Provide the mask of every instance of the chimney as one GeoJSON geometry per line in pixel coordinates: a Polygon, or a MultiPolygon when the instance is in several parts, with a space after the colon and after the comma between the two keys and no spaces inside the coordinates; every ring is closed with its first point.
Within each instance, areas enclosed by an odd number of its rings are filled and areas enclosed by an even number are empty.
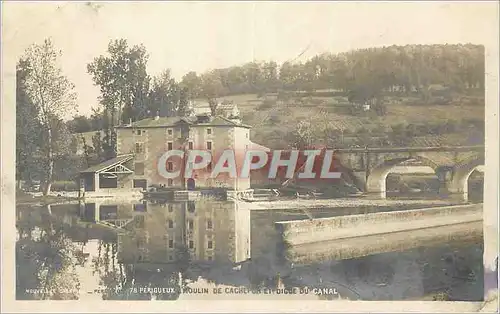
{"type": "Polygon", "coordinates": [[[129,125],[132,125],[132,118],[129,118],[129,125]]]}
{"type": "Polygon", "coordinates": [[[159,118],[159,111],[157,111],[155,116],[154,119],[154,120],[158,120],[159,118]]]}

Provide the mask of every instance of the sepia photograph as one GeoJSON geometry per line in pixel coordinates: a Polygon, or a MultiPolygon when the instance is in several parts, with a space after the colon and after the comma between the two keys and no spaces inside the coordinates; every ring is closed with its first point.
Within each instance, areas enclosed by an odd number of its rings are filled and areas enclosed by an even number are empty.
{"type": "MultiPolygon", "coordinates": [[[[206,312],[215,301],[234,301],[233,311],[238,311],[238,301],[303,302],[317,303],[331,311],[344,301],[410,301],[451,309],[452,301],[462,301],[453,311],[485,311],[498,311],[498,37],[498,2],[285,2],[190,1],[122,2],[55,2],[3,1],[2,6],[2,63],[13,67],[2,72],[2,200],[2,266],[12,265],[10,287],[2,278],[2,291],[9,289],[15,301],[98,301],[109,312],[108,300],[130,301],[127,312],[140,300],[167,301],[164,307],[188,301],[206,312]]],[[[67,303],[66,312],[77,310],[67,303]]]]}

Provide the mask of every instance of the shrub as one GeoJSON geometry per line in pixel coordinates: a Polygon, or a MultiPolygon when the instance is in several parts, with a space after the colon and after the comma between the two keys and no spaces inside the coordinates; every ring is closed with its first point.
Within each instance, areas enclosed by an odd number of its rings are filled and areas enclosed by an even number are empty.
{"type": "Polygon", "coordinates": [[[281,122],[281,119],[279,114],[272,114],[269,118],[269,122],[272,126],[273,125],[277,124],[281,122]]]}
{"type": "Polygon", "coordinates": [[[311,104],[318,105],[322,105],[326,103],[326,100],[314,98],[310,98],[312,99],[309,99],[309,101],[311,104]]]}
{"type": "Polygon", "coordinates": [[[74,181],[57,181],[53,183],[51,187],[51,190],[56,192],[61,191],[78,191],[78,183],[74,181]]]}
{"type": "Polygon", "coordinates": [[[449,295],[445,292],[439,292],[434,295],[433,296],[433,301],[448,301],[450,300],[449,295]]]}
{"type": "Polygon", "coordinates": [[[343,97],[347,96],[347,94],[346,92],[338,91],[317,91],[312,93],[312,96],[319,97],[337,97],[341,96],[343,97]]]}
{"type": "Polygon", "coordinates": [[[269,109],[275,106],[276,104],[276,100],[266,99],[264,100],[263,100],[261,104],[257,107],[257,110],[264,110],[269,109]]]}

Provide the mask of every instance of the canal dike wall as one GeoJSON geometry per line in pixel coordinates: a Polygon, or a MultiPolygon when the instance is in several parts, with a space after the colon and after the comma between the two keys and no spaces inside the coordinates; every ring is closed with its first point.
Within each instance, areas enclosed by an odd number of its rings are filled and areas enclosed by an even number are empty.
{"type": "Polygon", "coordinates": [[[388,252],[408,250],[416,247],[437,245],[441,243],[452,242],[467,242],[482,241],[482,204],[471,204],[400,211],[343,216],[317,219],[275,222],[275,226],[281,239],[278,245],[279,254],[291,261],[298,262],[304,262],[319,261],[327,259],[347,259],[388,252]]]}

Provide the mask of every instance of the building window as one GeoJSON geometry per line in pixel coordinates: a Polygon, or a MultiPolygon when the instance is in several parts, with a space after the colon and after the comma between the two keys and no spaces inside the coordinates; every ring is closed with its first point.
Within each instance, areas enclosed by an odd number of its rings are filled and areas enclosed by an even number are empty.
{"type": "Polygon", "coordinates": [[[207,129],[207,134],[210,135],[212,134],[212,129],[210,128],[207,129]]]}
{"type": "Polygon", "coordinates": [[[168,221],[167,219],[168,228],[171,229],[175,226],[174,225],[173,221],[169,219],[168,221]]]}
{"type": "Polygon", "coordinates": [[[247,131],[246,136],[247,139],[249,137],[249,133],[247,131]]]}
{"type": "Polygon", "coordinates": [[[191,239],[189,242],[189,249],[193,249],[194,247],[194,243],[191,239]]]}
{"type": "Polygon", "coordinates": [[[139,163],[135,163],[134,172],[134,174],[139,175],[144,175],[144,163],[142,162],[137,162],[139,163]]]}
{"type": "Polygon", "coordinates": [[[168,258],[169,261],[172,261],[173,260],[173,256],[169,255],[168,258]]]}
{"type": "Polygon", "coordinates": [[[188,149],[192,150],[193,148],[193,142],[189,142],[188,145],[188,149]]]}
{"type": "Polygon", "coordinates": [[[144,153],[144,143],[136,143],[135,146],[135,153],[139,154],[144,153]]]}
{"type": "Polygon", "coordinates": [[[213,228],[213,224],[211,219],[208,219],[207,222],[207,229],[212,229],[213,228]]]}
{"type": "Polygon", "coordinates": [[[140,130],[136,130],[136,134],[138,135],[142,135],[142,131],[140,130]]]}
{"type": "Polygon", "coordinates": [[[173,133],[172,129],[167,129],[167,133],[168,135],[172,135],[173,133]]]}
{"type": "Polygon", "coordinates": [[[194,224],[193,220],[188,220],[188,229],[193,229],[194,228],[194,224]]]}
{"type": "Polygon", "coordinates": [[[212,148],[212,142],[211,141],[207,141],[206,146],[207,150],[211,150],[212,148]]]}
{"type": "Polygon", "coordinates": [[[172,162],[168,162],[167,165],[167,169],[168,171],[172,171],[173,169],[173,163],[172,162]]]}
{"type": "Polygon", "coordinates": [[[168,204],[168,212],[173,212],[173,204],[168,204]]]}
{"type": "Polygon", "coordinates": [[[167,183],[169,187],[173,185],[173,179],[168,179],[168,182],[167,183]]]}
{"type": "Polygon", "coordinates": [[[167,150],[172,150],[173,148],[173,143],[172,142],[168,142],[167,145],[167,150]]]}
{"type": "Polygon", "coordinates": [[[213,242],[212,241],[208,241],[207,244],[208,249],[212,249],[213,247],[213,242]]]}
{"type": "Polygon", "coordinates": [[[169,248],[173,248],[174,246],[174,242],[172,239],[168,241],[168,246],[169,248]]]}
{"type": "Polygon", "coordinates": [[[146,189],[147,187],[147,180],[145,179],[134,179],[133,182],[133,187],[135,188],[139,188],[146,189]]]}
{"type": "Polygon", "coordinates": [[[213,257],[211,256],[207,256],[208,261],[212,261],[213,259],[213,257]]]}

